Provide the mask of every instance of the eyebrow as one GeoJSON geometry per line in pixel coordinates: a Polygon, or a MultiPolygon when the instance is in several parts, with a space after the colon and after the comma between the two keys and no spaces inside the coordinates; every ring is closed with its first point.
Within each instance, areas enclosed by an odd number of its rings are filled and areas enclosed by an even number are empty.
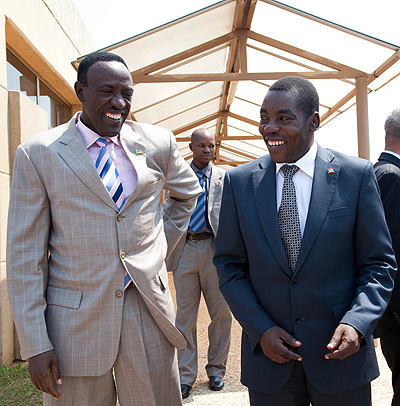
{"type": "MultiPolygon", "coordinates": [[[[277,114],[286,114],[295,115],[295,114],[292,110],[288,109],[282,109],[278,111],[277,114]]],[[[266,109],[262,108],[260,109],[260,113],[267,113],[266,109]]]]}

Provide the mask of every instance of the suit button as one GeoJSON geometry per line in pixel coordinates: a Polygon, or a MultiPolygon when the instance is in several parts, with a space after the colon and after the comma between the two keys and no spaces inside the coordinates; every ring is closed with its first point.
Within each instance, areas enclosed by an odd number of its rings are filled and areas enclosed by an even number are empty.
{"type": "Polygon", "coordinates": [[[116,296],[119,298],[122,298],[123,296],[123,292],[119,290],[116,292],[116,296]]]}
{"type": "Polygon", "coordinates": [[[295,287],[297,287],[299,285],[299,281],[296,279],[295,278],[292,282],[292,286],[295,287]]]}
{"type": "Polygon", "coordinates": [[[125,259],[126,255],[125,252],[121,252],[121,256],[120,254],[121,259],[125,259]]]}
{"type": "Polygon", "coordinates": [[[300,316],[295,316],[294,321],[297,325],[298,324],[302,321],[301,320],[300,316]]]}
{"type": "Polygon", "coordinates": [[[122,221],[123,217],[123,216],[119,214],[117,217],[117,221],[120,222],[122,221]]]}

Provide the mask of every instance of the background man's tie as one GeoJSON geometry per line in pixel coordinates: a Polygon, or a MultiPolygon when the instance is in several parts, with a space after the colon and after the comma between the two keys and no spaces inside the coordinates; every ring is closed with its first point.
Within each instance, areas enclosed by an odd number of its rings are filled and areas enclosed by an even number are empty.
{"type": "Polygon", "coordinates": [[[99,174],[102,181],[110,195],[116,204],[120,211],[125,203],[122,184],[117,170],[113,161],[106,148],[108,141],[101,137],[96,140],[96,144],[100,147],[99,155],[95,164],[97,170],[99,174]]]}
{"type": "Polygon", "coordinates": [[[295,165],[285,165],[280,168],[284,175],[284,182],[282,192],[282,198],[280,207],[278,213],[278,223],[281,237],[291,270],[294,271],[296,266],[298,256],[302,241],[299,214],[297,203],[295,186],[292,177],[300,169],[295,165]]]}
{"type": "MultiPolygon", "coordinates": [[[[115,166],[114,162],[109,154],[106,149],[106,147],[109,141],[101,137],[96,140],[96,144],[100,147],[100,152],[95,164],[96,168],[103,183],[113,200],[116,204],[120,211],[125,203],[125,201],[122,184],[117,170],[115,166]]],[[[132,281],[128,273],[125,270],[124,283],[124,291],[132,281]]]]}
{"type": "Polygon", "coordinates": [[[199,180],[200,185],[202,188],[202,193],[198,197],[196,207],[191,217],[189,225],[193,232],[195,233],[202,229],[205,225],[205,211],[206,195],[203,178],[203,171],[197,171],[196,174],[199,180]]]}

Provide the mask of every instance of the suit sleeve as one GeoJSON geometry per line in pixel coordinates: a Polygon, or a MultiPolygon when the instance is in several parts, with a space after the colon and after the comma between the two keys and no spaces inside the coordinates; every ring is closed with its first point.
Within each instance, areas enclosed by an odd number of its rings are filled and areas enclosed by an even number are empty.
{"type": "Polygon", "coordinates": [[[9,297],[18,336],[21,346],[21,354],[23,359],[27,359],[33,356],[52,349],[54,349],[48,337],[45,318],[46,306],[46,290],[48,274],[48,240],[51,224],[51,218],[48,198],[45,188],[29,156],[22,146],[19,146],[16,153],[11,188],[8,223],[7,254],[7,277],[9,297]]]}
{"type": "Polygon", "coordinates": [[[225,175],[223,194],[221,207],[219,227],[216,240],[216,253],[214,257],[214,263],[217,269],[220,282],[220,289],[234,316],[241,325],[246,336],[249,341],[253,351],[256,349],[260,338],[265,331],[276,324],[260,305],[250,283],[248,259],[246,247],[241,231],[240,226],[239,214],[235,201],[235,197],[229,172],[225,175]]]}
{"type": "Polygon", "coordinates": [[[397,268],[395,259],[380,197],[377,182],[372,166],[369,161],[364,172],[357,204],[357,211],[354,236],[355,268],[357,274],[354,298],[350,309],[344,316],[341,322],[353,326],[365,337],[371,335],[376,324],[382,316],[389,302],[393,287],[393,281],[397,268]]]}
{"type": "Polygon", "coordinates": [[[165,185],[164,187],[168,193],[163,205],[164,228],[168,246],[167,257],[170,255],[181,237],[188,227],[190,216],[194,209],[197,200],[197,196],[202,192],[197,177],[189,166],[179,154],[178,148],[172,133],[170,133],[170,152],[167,169],[165,185]]]}

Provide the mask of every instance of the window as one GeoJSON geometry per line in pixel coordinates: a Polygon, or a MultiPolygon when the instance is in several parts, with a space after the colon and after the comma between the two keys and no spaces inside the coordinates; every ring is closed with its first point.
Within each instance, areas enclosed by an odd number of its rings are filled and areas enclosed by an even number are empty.
{"type": "Polygon", "coordinates": [[[67,121],[70,117],[70,107],[58,96],[38,77],[28,68],[11,52],[7,48],[7,86],[8,90],[13,90],[20,91],[35,103],[39,105],[47,112],[49,129],[67,121]]]}

